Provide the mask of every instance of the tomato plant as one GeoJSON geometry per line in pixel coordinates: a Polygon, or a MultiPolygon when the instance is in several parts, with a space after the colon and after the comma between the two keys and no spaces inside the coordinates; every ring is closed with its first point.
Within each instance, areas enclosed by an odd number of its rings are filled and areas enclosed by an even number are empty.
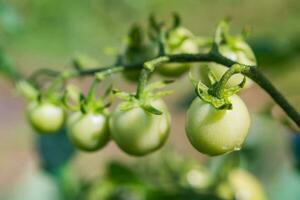
{"type": "MultiPolygon", "coordinates": [[[[149,26],[146,35],[142,26],[134,25],[129,32],[124,49],[119,53],[113,66],[100,68],[86,69],[83,63],[74,62],[74,67],[61,72],[49,69],[44,69],[35,73],[27,79],[22,76],[15,78],[18,88],[30,102],[28,108],[28,115],[31,125],[40,132],[50,133],[59,130],[64,124],[67,110],[72,112],[67,118],[67,125],[68,135],[72,143],[81,150],[94,151],[103,148],[110,138],[125,152],[131,155],[140,156],[148,154],[161,148],[168,138],[171,125],[171,118],[166,105],[160,97],[171,94],[171,91],[156,91],[175,80],[151,81],[152,75],[155,71],[166,77],[177,78],[190,70],[194,62],[207,63],[208,73],[202,73],[206,80],[195,80],[190,72],[190,78],[197,96],[187,111],[185,128],[187,136],[191,144],[200,152],[210,156],[221,155],[241,148],[247,135],[251,120],[246,105],[237,95],[240,90],[248,87],[251,83],[251,79],[261,86],[284,110],[299,127],[300,117],[298,113],[260,71],[256,64],[256,58],[251,48],[241,36],[234,36],[229,33],[229,27],[226,21],[220,22],[214,37],[200,39],[181,24],[179,16],[174,15],[172,26],[164,22],[159,22],[152,16],[149,20],[149,26]],[[96,98],[96,85],[117,73],[121,73],[137,83],[136,92],[129,93],[110,87],[106,90],[101,98],[96,98]],[[91,75],[94,77],[86,96],[81,90],[70,89],[66,84],[70,79],[91,75]],[[113,104],[114,96],[119,97],[124,100],[116,109],[110,110],[109,105],[113,104]],[[50,81],[46,84],[38,80],[39,75],[49,75],[50,81]]],[[[199,65],[200,69],[205,69],[204,65],[199,65]]]]}
{"type": "MultiPolygon", "coordinates": [[[[251,125],[251,118],[246,105],[238,95],[238,92],[249,87],[254,82],[265,90],[295,124],[293,128],[297,129],[300,125],[300,116],[298,112],[263,74],[258,66],[254,52],[243,37],[230,34],[227,21],[222,21],[217,28],[214,37],[206,37],[198,36],[182,25],[178,16],[174,15],[173,24],[163,21],[158,21],[152,16],[146,29],[139,25],[133,25],[126,37],[126,41],[116,54],[113,64],[103,67],[89,68],[84,59],[74,60],[72,66],[61,71],[52,69],[42,69],[35,71],[28,77],[14,71],[6,74],[11,74],[13,82],[28,100],[27,115],[31,126],[39,133],[60,133],[73,146],[82,151],[93,152],[102,149],[110,142],[130,156],[145,156],[161,149],[167,141],[171,128],[171,115],[163,97],[174,92],[182,92],[182,85],[175,85],[172,90],[160,90],[189,72],[192,90],[196,96],[186,112],[185,129],[187,140],[198,152],[207,156],[235,155],[234,151],[242,149],[251,125]],[[130,92],[117,89],[120,83],[111,77],[118,73],[124,76],[126,81],[130,81],[137,86],[135,90],[130,92]],[[86,76],[91,76],[89,89],[85,91],[69,84],[75,79],[81,81],[86,76]],[[201,74],[195,79],[193,74],[195,70],[201,74]],[[116,97],[122,100],[116,104],[116,97]]],[[[108,174],[96,184],[83,184],[75,187],[78,193],[88,189],[87,196],[93,199],[206,199],[247,199],[262,200],[267,199],[257,179],[244,169],[224,166],[212,172],[201,165],[173,159],[174,161],[162,160],[166,165],[161,171],[141,170],[137,165],[136,170],[147,171],[166,180],[167,184],[157,185],[142,180],[131,170],[117,164],[112,164],[108,174]],[[174,191],[163,186],[173,183],[174,191]]],[[[62,164],[54,164],[52,172],[60,176],[62,164]]],[[[42,148],[44,156],[50,152],[42,148]]],[[[122,85],[120,88],[133,89],[122,85]]],[[[71,151],[64,159],[70,158],[71,151]]],[[[7,68],[5,61],[2,68],[7,68]]],[[[92,61],[91,65],[98,65],[92,61]]],[[[60,141],[59,137],[53,141],[60,141]]]]}

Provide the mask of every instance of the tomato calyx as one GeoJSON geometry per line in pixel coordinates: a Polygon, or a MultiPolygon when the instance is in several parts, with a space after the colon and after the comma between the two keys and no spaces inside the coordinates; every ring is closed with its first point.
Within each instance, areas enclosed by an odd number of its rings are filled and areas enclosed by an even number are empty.
{"type": "Polygon", "coordinates": [[[106,100],[110,94],[112,89],[112,86],[107,87],[101,97],[96,97],[95,92],[96,85],[104,78],[105,74],[100,76],[100,73],[99,76],[95,78],[93,82],[91,85],[88,93],[86,96],[80,92],[78,88],[72,85],[67,86],[62,99],[62,102],[65,107],[70,110],[77,111],[79,110],[84,114],[92,112],[97,113],[102,113],[107,111],[107,107],[109,107],[111,103],[111,99],[110,98],[107,102],[106,100]]]}
{"type": "Polygon", "coordinates": [[[170,90],[163,90],[156,92],[153,91],[156,90],[160,89],[173,82],[173,80],[163,80],[165,81],[160,81],[149,84],[143,91],[142,94],[138,99],[136,93],[129,93],[121,91],[120,91],[116,89],[113,90],[113,94],[117,97],[125,101],[121,103],[119,107],[120,110],[125,111],[130,110],[136,107],[140,107],[146,111],[153,114],[157,115],[161,115],[164,113],[150,104],[155,100],[170,94],[174,91],[170,90]]]}
{"type": "Polygon", "coordinates": [[[195,91],[198,97],[205,102],[210,104],[217,109],[222,110],[228,110],[232,109],[232,104],[229,99],[229,97],[239,92],[244,86],[246,81],[246,77],[244,76],[243,80],[238,85],[231,87],[228,88],[225,86],[227,82],[232,75],[237,73],[240,72],[240,65],[233,65],[223,76],[219,81],[217,79],[211,70],[209,71],[208,76],[210,82],[210,86],[209,87],[200,81],[196,81],[192,76],[190,73],[189,76],[190,80],[195,88],[195,91]]]}

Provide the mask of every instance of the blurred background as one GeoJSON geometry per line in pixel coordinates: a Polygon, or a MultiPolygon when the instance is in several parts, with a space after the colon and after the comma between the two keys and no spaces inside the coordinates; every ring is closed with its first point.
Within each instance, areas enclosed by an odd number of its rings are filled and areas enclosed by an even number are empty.
{"type": "MultiPolygon", "coordinates": [[[[154,13],[161,19],[170,19],[171,13],[175,11],[180,14],[184,25],[196,35],[212,36],[219,20],[229,17],[232,19],[231,28],[233,32],[238,32],[247,27],[250,31],[248,42],[256,54],[259,66],[275,85],[300,112],[300,1],[296,0],[176,0],[170,1],[164,0],[82,0],[0,0],[0,39],[1,57],[27,75],[40,68],[64,69],[71,65],[71,60],[77,55],[87,55],[95,59],[102,65],[110,64],[115,60],[114,53],[121,48],[130,25],[136,22],[146,24],[149,14],[154,13]]],[[[164,157],[185,160],[192,160],[193,166],[211,163],[222,158],[209,158],[196,151],[190,144],[185,136],[184,125],[185,112],[193,96],[193,90],[187,78],[181,78],[171,87],[178,88],[182,91],[165,98],[172,112],[172,130],[166,145],[159,151],[144,158],[134,158],[128,156],[111,143],[101,151],[94,153],[76,152],[65,138],[63,132],[54,137],[38,137],[26,122],[25,103],[22,97],[18,95],[6,75],[12,72],[3,66],[0,81],[0,199],[46,199],[45,194],[49,194],[47,199],[77,199],[71,195],[67,197],[61,194],[75,194],[78,188],[84,188],[84,184],[103,176],[108,177],[112,174],[132,174],[132,167],[141,166],[138,172],[130,177],[124,177],[120,181],[136,179],[143,180],[151,176],[149,168],[156,169],[155,174],[169,162],[173,163],[178,161],[168,161],[151,166],[149,162],[164,157]],[[59,185],[53,177],[59,177],[59,185]],[[63,193],[60,188],[67,188],[63,193]],[[40,197],[37,191],[42,191],[40,197]]],[[[300,200],[300,175],[298,165],[300,161],[300,139],[289,126],[279,122],[282,117],[282,112],[263,91],[256,85],[241,94],[252,114],[252,126],[244,148],[238,155],[243,160],[243,167],[253,174],[262,185],[268,199],[277,200],[300,200]]],[[[116,76],[114,84],[131,92],[135,86],[124,82],[121,76],[116,76]]],[[[89,83],[89,79],[83,79],[80,83],[83,88],[89,83]]],[[[125,199],[140,199],[127,194],[125,188],[125,199]]],[[[108,188],[113,188],[110,183],[102,183],[108,188]]],[[[138,187],[132,190],[143,190],[138,187]]],[[[144,185],[137,181],[136,185],[144,185]]],[[[110,199],[123,199],[118,197],[110,199]]],[[[198,199],[191,197],[185,199],[198,199]]],[[[175,174],[181,174],[175,170],[175,174]]]]}

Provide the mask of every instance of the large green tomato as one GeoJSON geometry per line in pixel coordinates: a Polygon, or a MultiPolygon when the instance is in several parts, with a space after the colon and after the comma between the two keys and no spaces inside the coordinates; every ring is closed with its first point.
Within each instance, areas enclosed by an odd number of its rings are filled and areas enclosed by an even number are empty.
{"type": "Polygon", "coordinates": [[[35,130],[40,133],[54,133],[61,129],[64,123],[65,119],[65,113],[62,107],[58,105],[48,102],[39,102],[35,101],[31,103],[30,103],[27,109],[27,115],[30,123],[35,130]]]}
{"type": "Polygon", "coordinates": [[[236,95],[234,95],[229,98],[232,104],[233,108],[230,110],[219,110],[215,108],[210,104],[203,101],[198,97],[193,101],[190,107],[187,112],[186,119],[186,132],[189,140],[194,147],[199,151],[205,154],[212,156],[223,154],[229,152],[240,149],[243,142],[248,133],[248,131],[250,124],[250,117],[247,108],[241,99],[236,95]]]}
{"type": "MultiPolygon", "coordinates": [[[[240,63],[243,64],[255,66],[257,64],[255,56],[249,45],[247,43],[240,39],[236,39],[235,44],[235,48],[233,48],[225,44],[220,46],[219,50],[222,55],[232,60],[240,63]]],[[[207,68],[209,69],[216,75],[217,79],[220,79],[224,73],[228,70],[228,68],[222,65],[214,63],[208,63],[200,67],[200,74],[203,81],[207,83],[207,68]]],[[[236,74],[231,77],[227,83],[227,86],[230,87],[235,86],[242,82],[244,76],[240,74],[236,74]]],[[[246,88],[250,87],[253,82],[252,81],[252,80],[247,78],[244,88],[246,88]]]]}
{"type": "MultiPolygon", "coordinates": [[[[194,40],[193,41],[193,36],[191,32],[187,29],[182,27],[179,27],[172,31],[171,31],[169,36],[166,42],[166,53],[168,54],[172,54],[189,53],[191,54],[198,53],[198,47],[194,40]]],[[[191,63],[168,63],[160,66],[157,69],[159,73],[165,76],[172,77],[177,77],[183,74],[187,71],[189,70],[192,65],[191,63]]]]}
{"type": "Polygon", "coordinates": [[[265,200],[267,199],[262,187],[258,180],[251,174],[244,170],[240,169],[232,171],[229,175],[227,182],[220,184],[218,188],[217,187],[217,192],[220,196],[221,197],[225,199],[229,199],[250,200],[265,200]]]}
{"type": "Polygon", "coordinates": [[[72,114],[69,118],[67,122],[67,127],[68,135],[72,143],[77,147],[82,150],[87,151],[94,151],[99,149],[106,145],[110,138],[109,134],[108,121],[107,115],[103,113],[95,113],[91,112],[84,114],[79,111],[72,114]]]}
{"type": "Polygon", "coordinates": [[[167,110],[166,106],[162,100],[154,100],[152,105],[164,113],[161,115],[155,115],[146,111],[140,107],[136,107],[126,111],[122,111],[118,108],[112,113],[109,124],[112,137],[119,147],[127,153],[131,155],[140,156],[145,155],[154,151],[160,148],[165,142],[169,133],[170,127],[170,116],[167,110]]]}

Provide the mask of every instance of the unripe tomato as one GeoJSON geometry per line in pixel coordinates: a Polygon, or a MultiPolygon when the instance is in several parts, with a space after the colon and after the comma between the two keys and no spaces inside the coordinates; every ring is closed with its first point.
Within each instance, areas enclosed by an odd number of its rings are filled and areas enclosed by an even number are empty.
{"type": "MultiPolygon", "coordinates": [[[[182,27],[180,27],[170,32],[168,39],[167,37],[166,45],[166,49],[165,49],[167,54],[173,54],[188,53],[192,54],[194,53],[198,53],[198,47],[196,43],[194,42],[192,33],[189,30],[182,27]]],[[[191,63],[167,63],[158,67],[157,69],[159,73],[165,76],[172,77],[177,77],[189,70],[192,65],[191,63]]]]}
{"type": "Polygon", "coordinates": [[[170,116],[167,110],[166,106],[162,100],[154,100],[152,105],[164,113],[161,115],[155,115],[146,111],[140,107],[136,107],[126,111],[122,111],[118,108],[112,113],[109,124],[112,137],[117,144],[122,150],[131,155],[140,156],[145,155],[154,151],[160,148],[165,142],[169,133],[170,127],[170,116]]]}
{"type": "Polygon", "coordinates": [[[109,136],[108,119],[106,114],[102,113],[95,113],[91,112],[83,114],[83,113],[79,111],[72,114],[69,118],[67,122],[67,129],[68,135],[72,143],[77,147],[82,150],[87,151],[94,151],[99,149],[106,145],[109,140],[109,136]]]}
{"type": "Polygon", "coordinates": [[[196,166],[189,169],[185,172],[185,176],[183,180],[182,180],[184,184],[196,189],[204,189],[208,188],[211,184],[212,182],[212,178],[209,173],[207,169],[206,169],[202,166],[196,166]]]}
{"type": "Polygon", "coordinates": [[[54,133],[58,131],[63,126],[65,119],[65,113],[62,107],[58,105],[48,102],[39,102],[35,101],[31,103],[30,103],[27,109],[27,115],[30,123],[35,130],[40,133],[54,133]]]}
{"type": "Polygon", "coordinates": [[[231,101],[233,109],[229,110],[219,110],[215,108],[210,104],[203,101],[197,97],[192,103],[190,107],[187,112],[186,119],[186,132],[189,140],[194,147],[199,151],[205,154],[212,156],[223,154],[229,152],[240,149],[243,142],[248,133],[248,131],[250,124],[250,117],[247,108],[241,99],[237,95],[233,95],[228,99],[231,101]]]}
{"type": "MultiPolygon", "coordinates": [[[[249,45],[247,43],[240,39],[236,39],[235,44],[236,45],[234,49],[231,47],[225,44],[220,46],[219,50],[222,55],[232,60],[240,63],[243,64],[255,66],[257,64],[255,56],[249,45]]],[[[228,68],[222,65],[214,63],[208,63],[207,65],[203,66],[200,67],[200,73],[201,77],[204,82],[207,82],[207,67],[216,75],[217,79],[221,79],[222,75],[228,70],[228,68]]],[[[235,86],[242,82],[244,76],[240,74],[236,74],[231,77],[227,83],[227,86],[230,87],[235,86]]],[[[246,88],[250,87],[253,82],[252,81],[252,80],[247,78],[244,88],[246,88]]]]}
{"type": "Polygon", "coordinates": [[[228,180],[228,181],[222,184],[217,188],[217,192],[222,198],[227,199],[249,200],[266,200],[266,196],[261,185],[257,179],[252,175],[246,171],[241,169],[240,169],[232,171],[229,175],[228,180]]]}

